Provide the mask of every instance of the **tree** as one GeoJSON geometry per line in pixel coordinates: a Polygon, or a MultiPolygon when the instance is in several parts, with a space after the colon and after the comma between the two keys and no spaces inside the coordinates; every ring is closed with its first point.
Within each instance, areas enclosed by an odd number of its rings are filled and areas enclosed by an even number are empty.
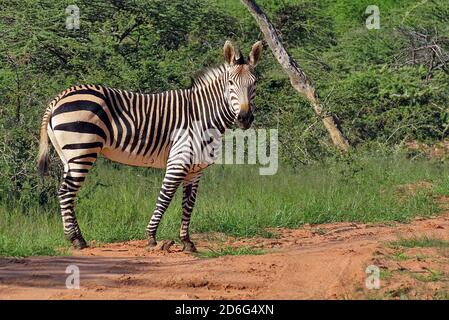
{"type": "Polygon", "coordinates": [[[265,39],[277,60],[285,72],[289,77],[293,88],[306,98],[310,103],[314,110],[317,116],[321,118],[324,125],[329,134],[334,145],[342,151],[346,152],[349,148],[349,143],[338,127],[336,120],[333,115],[325,112],[320,100],[318,93],[310,80],[300,68],[298,64],[290,55],[285,48],[276,30],[266,14],[261,9],[254,0],[240,0],[247,8],[255,19],[264,35],[265,39]]]}

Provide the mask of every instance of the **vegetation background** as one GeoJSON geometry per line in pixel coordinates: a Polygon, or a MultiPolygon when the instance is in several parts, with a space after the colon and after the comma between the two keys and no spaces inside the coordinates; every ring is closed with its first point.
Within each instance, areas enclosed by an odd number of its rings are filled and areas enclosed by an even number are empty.
{"type": "MultiPolygon", "coordinates": [[[[219,231],[239,236],[270,235],[265,228],[277,226],[295,227],[302,224],[335,221],[403,221],[411,217],[436,213],[439,209],[433,200],[436,195],[449,192],[446,158],[430,159],[422,152],[405,148],[410,142],[432,144],[442,141],[449,135],[449,74],[447,66],[432,60],[432,54],[418,55],[412,64],[410,47],[422,44],[409,34],[424,34],[426,41],[439,47],[443,55],[449,51],[449,3],[445,0],[323,0],[258,0],[280,33],[287,48],[315,84],[328,110],[337,116],[342,129],[354,148],[349,154],[339,154],[332,146],[326,132],[306,101],[296,94],[268,48],[257,71],[258,78],[255,128],[279,128],[281,167],[279,173],[272,177],[261,177],[253,167],[219,166],[211,168],[205,176],[192,222],[193,232],[219,231]],[[400,202],[396,193],[397,185],[429,180],[433,187],[400,202]],[[380,29],[368,30],[365,25],[367,5],[376,4],[380,10],[380,29]]],[[[48,102],[63,89],[74,84],[99,84],[143,92],[154,92],[189,86],[192,74],[203,67],[222,63],[222,47],[226,39],[231,39],[247,53],[251,45],[262,36],[254,20],[238,0],[122,0],[0,0],[0,191],[0,255],[57,254],[58,248],[65,247],[56,199],[60,173],[59,159],[53,154],[52,176],[44,181],[37,178],[35,164],[41,118],[48,102]],[[67,6],[74,4],[80,8],[80,30],[68,30],[65,26],[67,6]]],[[[142,238],[157,195],[163,172],[150,169],[132,168],[101,161],[88,178],[77,207],[80,224],[87,237],[100,242],[142,238]]],[[[162,236],[175,238],[180,218],[180,206],[177,198],[164,218],[161,228],[162,236]]]]}

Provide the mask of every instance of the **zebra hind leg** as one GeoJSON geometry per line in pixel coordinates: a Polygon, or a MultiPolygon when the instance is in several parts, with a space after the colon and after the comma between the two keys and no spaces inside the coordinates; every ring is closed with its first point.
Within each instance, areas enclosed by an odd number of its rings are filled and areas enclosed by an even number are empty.
{"type": "Polygon", "coordinates": [[[74,209],[76,196],[84,181],[87,174],[96,158],[96,154],[89,154],[89,155],[81,156],[75,158],[83,158],[84,162],[78,162],[72,159],[72,163],[69,164],[69,168],[64,172],[64,178],[58,193],[64,229],[64,233],[66,237],[72,244],[75,249],[82,249],[88,247],[87,243],[83,237],[77,221],[74,209]],[[86,161],[93,159],[93,162],[86,161]],[[91,159],[86,159],[86,157],[91,159]]]}
{"type": "Polygon", "coordinates": [[[183,251],[188,252],[196,252],[197,250],[194,244],[190,239],[189,232],[189,228],[191,216],[194,207],[200,178],[200,173],[189,180],[184,182],[183,192],[182,211],[182,218],[180,232],[180,239],[183,245],[183,251]]]}

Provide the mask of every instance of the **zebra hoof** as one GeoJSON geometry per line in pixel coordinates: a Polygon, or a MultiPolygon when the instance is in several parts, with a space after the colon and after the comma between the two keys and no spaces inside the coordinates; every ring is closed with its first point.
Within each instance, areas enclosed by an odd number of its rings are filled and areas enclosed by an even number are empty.
{"type": "Polygon", "coordinates": [[[171,240],[167,241],[164,241],[160,247],[160,250],[165,251],[169,251],[170,248],[175,242],[171,240]]]}
{"type": "Polygon", "coordinates": [[[170,247],[174,244],[174,241],[162,241],[158,246],[155,240],[154,242],[148,245],[147,250],[150,251],[169,251],[170,247]]]}
{"type": "Polygon", "coordinates": [[[77,238],[73,240],[72,241],[72,245],[75,249],[80,250],[81,250],[88,247],[88,246],[85,240],[81,237],[82,238],[77,238]]]}
{"type": "Polygon", "coordinates": [[[148,241],[148,247],[151,248],[155,247],[157,245],[157,241],[153,238],[150,238],[148,241]]]}
{"type": "Polygon", "coordinates": [[[193,253],[197,252],[197,250],[194,244],[192,244],[194,243],[190,241],[188,242],[183,242],[183,251],[189,253],[193,253]]]}

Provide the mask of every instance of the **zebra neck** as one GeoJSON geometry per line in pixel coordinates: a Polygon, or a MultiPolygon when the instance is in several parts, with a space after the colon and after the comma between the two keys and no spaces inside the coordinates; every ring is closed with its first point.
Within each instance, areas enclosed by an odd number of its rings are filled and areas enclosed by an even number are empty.
{"type": "Polygon", "coordinates": [[[204,130],[217,129],[222,133],[227,129],[232,127],[235,121],[237,115],[231,106],[230,106],[228,97],[226,93],[227,75],[226,69],[222,66],[217,68],[208,70],[202,74],[199,78],[195,79],[195,83],[191,90],[190,98],[192,121],[197,122],[197,126],[204,130]]]}

